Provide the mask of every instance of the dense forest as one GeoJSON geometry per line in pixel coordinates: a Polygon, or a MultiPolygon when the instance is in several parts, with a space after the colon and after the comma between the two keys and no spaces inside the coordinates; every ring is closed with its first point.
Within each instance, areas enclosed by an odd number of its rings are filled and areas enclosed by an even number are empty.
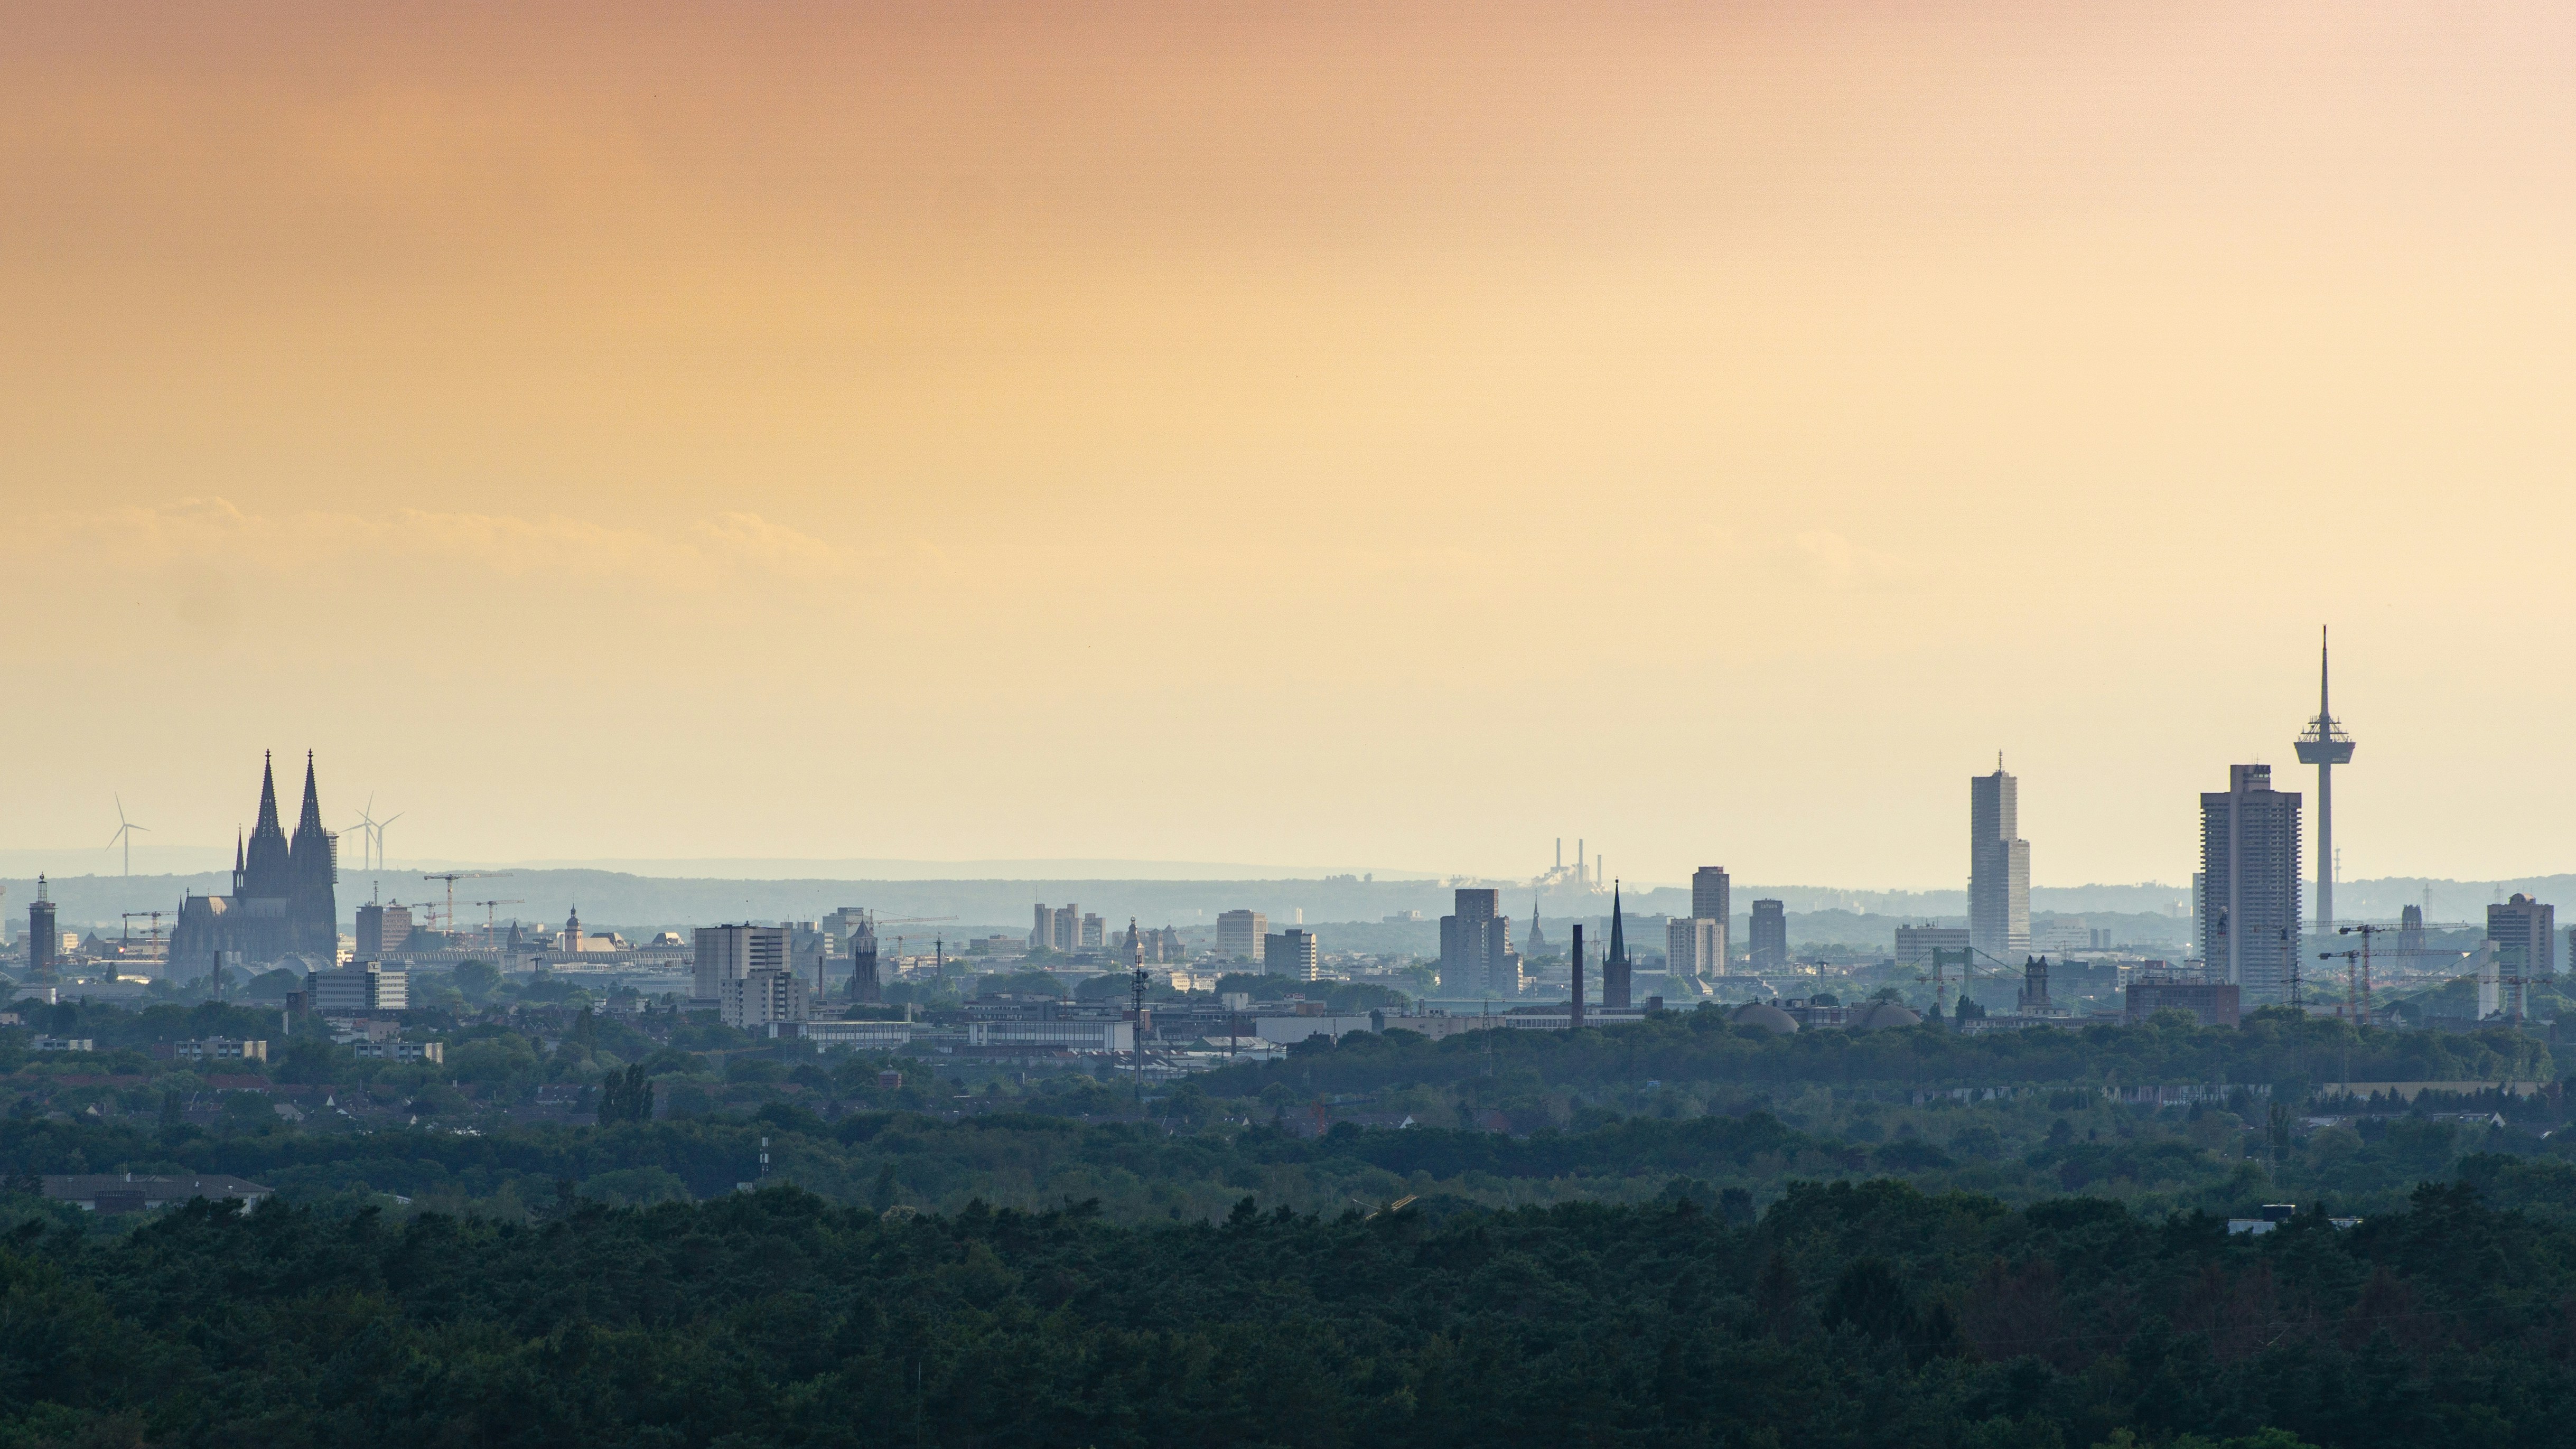
{"type": "Polygon", "coordinates": [[[618,1210],[567,1195],[525,1223],[268,1204],[248,1213],[200,1202],[118,1236],[84,1232],[25,1209],[0,1244],[0,1444],[976,1445],[1711,1444],[1838,1446],[2559,1446],[2576,1407],[2576,1226],[2494,1206],[2468,1183],[2418,1188],[2404,1209],[2341,1228],[2312,1211],[2259,1238],[2195,1213],[2148,1218],[2095,1199],[2025,1207],[1877,1181],[1795,1187],[1758,1218],[1687,1192],[1653,1204],[1488,1210],[1414,1206],[1307,1216],[1242,1197],[1221,1221],[1121,1227],[1083,1203],[1035,1214],[974,1204],[952,1216],[834,1205],[790,1187],[618,1210]]]}
{"type": "Polygon", "coordinates": [[[463,1443],[1307,1444],[1476,1442],[2229,1447],[2560,1442],[2576,1359],[2576,1149],[2560,1084],[2523,1096],[2482,1086],[2550,1075],[2547,1044],[2524,1032],[2363,1032],[2270,1011],[2223,1031],[2171,1016],[2139,1028],[1956,1035],[1940,1027],[1772,1036],[1702,1009],[1604,1031],[1354,1035],[1174,1082],[760,1041],[694,1018],[626,1018],[524,1003],[452,1015],[445,1063],[386,1063],[282,1022],[271,1061],[226,1071],[155,1055],[154,1042],[277,1022],[235,1006],[56,1012],[102,1050],[47,1056],[0,1032],[10,1100],[0,1128],[0,1444],[322,1444],[396,1435],[463,1443]],[[42,1174],[227,1172],[277,1189],[263,1206],[99,1215],[35,1195],[42,1174]],[[2465,1093],[2353,1104],[2312,1093],[2349,1079],[2460,1082],[2465,1093]],[[2271,1235],[2229,1237],[2223,1221],[2280,1201],[2301,1215],[2271,1235]],[[2196,1100],[2141,1105],[2122,1089],[2179,1082],[2196,1100]]]}
{"type": "Polygon", "coordinates": [[[1780,1086],[1877,1084],[1930,1089],[2020,1083],[2083,1083],[2112,1086],[2162,1082],[2279,1084],[2292,1090],[2327,1081],[2536,1080],[2551,1076],[2551,1054],[2539,1038],[2505,1027],[2460,1033],[2352,1027],[2280,1008],[2257,1010],[2238,1028],[2201,1027],[2175,1012],[2136,1027],[2105,1025],[1961,1035],[1938,1025],[1877,1032],[1816,1030],[1775,1037],[1755,1027],[1733,1025],[1724,1009],[1663,1012],[1610,1030],[1475,1032],[1431,1041],[1407,1032],[1346,1036],[1337,1045],[1318,1041],[1287,1060],[1213,1073],[1205,1089],[1215,1095],[1254,1095],[1271,1082],[1322,1091],[1355,1091],[1399,1084],[1455,1082],[1523,1066],[1568,1087],[1661,1083],[1780,1086]]]}

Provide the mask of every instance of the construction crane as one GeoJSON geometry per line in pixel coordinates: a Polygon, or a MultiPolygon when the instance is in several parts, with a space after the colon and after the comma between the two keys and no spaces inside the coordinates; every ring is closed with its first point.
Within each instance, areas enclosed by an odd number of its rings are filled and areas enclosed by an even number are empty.
{"type": "Polygon", "coordinates": [[[510,873],[469,871],[464,872],[426,873],[420,878],[426,880],[440,880],[446,882],[446,930],[451,933],[455,930],[454,917],[454,888],[457,881],[465,879],[504,878],[510,873]]]}
{"type": "Polygon", "coordinates": [[[497,906],[503,904],[524,904],[525,900],[487,900],[469,903],[484,906],[487,910],[487,922],[482,944],[485,950],[489,950],[494,946],[496,935],[496,914],[497,906]]]}
{"type": "MultiPolygon", "coordinates": [[[[159,922],[166,913],[158,910],[122,913],[123,919],[128,922],[136,918],[148,918],[151,924],[149,929],[150,959],[163,959],[159,922]]],[[[126,931],[130,939],[130,925],[126,931]]]]}

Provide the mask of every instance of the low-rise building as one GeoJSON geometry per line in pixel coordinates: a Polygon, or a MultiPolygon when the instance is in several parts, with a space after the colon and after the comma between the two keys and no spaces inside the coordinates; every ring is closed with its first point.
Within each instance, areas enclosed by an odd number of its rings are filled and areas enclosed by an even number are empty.
{"type": "Polygon", "coordinates": [[[2132,1025],[2143,1024],[2160,1011],[2171,1010],[2189,1013],[2200,1025],[2234,1027],[2240,1023],[2240,989],[2236,984],[2175,976],[2135,978],[2126,988],[2125,1020],[2132,1025]]]}
{"type": "Polygon", "coordinates": [[[423,1062],[435,1064],[444,1064],[444,1043],[439,1041],[413,1042],[397,1040],[361,1040],[351,1044],[352,1053],[361,1059],[423,1062]]]}
{"type": "Polygon", "coordinates": [[[407,971],[399,967],[385,967],[381,962],[369,961],[334,969],[307,972],[304,996],[305,1008],[323,1017],[407,1010],[407,971]]]}
{"type": "Polygon", "coordinates": [[[252,1207],[270,1195],[274,1189],[222,1174],[149,1175],[127,1174],[44,1175],[44,1195],[50,1199],[73,1203],[86,1210],[108,1213],[148,1211],[202,1197],[211,1200],[235,1200],[252,1207]]]}
{"type": "Polygon", "coordinates": [[[792,1037],[814,1042],[819,1052],[835,1045],[867,1050],[907,1047],[925,1028],[919,1022],[890,1020],[824,1021],[808,1020],[800,1023],[774,1023],[768,1028],[771,1037],[792,1037]]]}
{"type": "Polygon", "coordinates": [[[166,1060],[195,1061],[268,1061],[268,1042],[264,1040],[240,1040],[216,1037],[198,1040],[184,1040],[163,1044],[155,1049],[154,1056],[166,1060]]]}
{"type": "Polygon", "coordinates": [[[1092,1018],[974,1020],[967,1025],[967,1046],[978,1048],[1016,1047],[1087,1052],[1122,1052],[1134,1050],[1136,1028],[1130,1021],[1092,1018]]]}

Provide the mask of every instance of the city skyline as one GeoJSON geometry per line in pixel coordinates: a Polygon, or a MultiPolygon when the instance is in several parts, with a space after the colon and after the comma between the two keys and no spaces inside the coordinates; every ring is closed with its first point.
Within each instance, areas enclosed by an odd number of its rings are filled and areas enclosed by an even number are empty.
{"type": "Polygon", "coordinates": [[[320,751],[350,808],[374,795],[397,858],[840,857],[1327,861],[1519,876],[1542,832],[1588,836],[1628,879],[1675,880],[1714,858],[1755,879],[1955,886],[1955,778],[2005,751],[2044,882],[2178,880],[2194,854],[2193,798],[2228,763],[2290,760],[2320,623],[2335,629],[2337,703],[2370,747],[2335,790],[2343,876],[2508,877],[2561,869],[2576,773],[2546,768],[2576,680],[2529,664],[2576,648],[2576,598],[2551,542],[2576,522],[2555,402],[2568,388],[2576,16],[2527,2],[2453,18],[2366,6],[2124,16],[2030,5],[1314,13],[1148,5],[707,14],[676,5],[432,15],[262,3],[255,20],[150,3],[120,14],[36,6],[0,55],[0,287],[5,659],[30,692],[9,733],[18,775],[0,849],[106,841],[119,795],[156,842],[227,842],[241,810],[227,771],[258,748],[320,751]]]}

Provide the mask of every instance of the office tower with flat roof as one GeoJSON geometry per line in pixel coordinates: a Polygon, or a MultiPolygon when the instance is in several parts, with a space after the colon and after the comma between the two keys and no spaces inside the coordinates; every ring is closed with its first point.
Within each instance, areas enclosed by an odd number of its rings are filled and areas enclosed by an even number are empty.
{"type": "Polygon", "coordinates": [[[810,1015],[810,1001],[803,979],[794,970],[761,968],[724,982],[719,1009],[723,1024],[762,1035],[769,1026],[804,1022],[810,1015]]]}
{"type": "Polygon", "coordinates": [[[1703,865],[1694,872],[1691,883],[1692,901],[1690,916],[1725,923],[1731,919],[1730,877],[1724,867],[1703,865]]]}
{"type": "Polygon", "coordinates": [[[1749,927],[1749,951],[1751,967],[1755,972],[1785,970],[1789,960],[1784,902],[1774,899],[1759,899],[1752,902],[1749,927]]]}
{"type": "Polygon", "coordinates": [[[1969,925],[1973,947],[1998,958],[2028,951],[2030,943],[2029,902],[2029,847],[2018,835],[2017,778],[2002,770],[2000,758],[1995,773],[1972,778],[1969,925]]]}
{"type": "Polygon", "coordinates": [[[1224,961],[1253,961],[1261,959],[1267,924],[1266,914],[1246,909],[1222,912],[1218,917],[1217,954],[1224,961]]]}
{"type": "Polygon", "coordinates": [[[1033,926],[1029,944],[1032,951],[1049,951],[1068,955],[1082,948],[1082,914],[1076,905],[1069,902],[1066,906],[1051,908],[1043,904],[1034,905],[1033,926]]]}
{"type": "Polygon", "coordinates": [[[1668,919],[1666,932],[1667,970],[1672,977],[1693,979],[1723,974],[1727,933],[1724,921],[1693,917],[1668,919]]]}
{"type": "Polygon", "coordinates": [[[1516,993],[1519,961],[1510,944],[1510,920],[1503,915],[1498,890],[1486,888],[1456,888],[1453,913],[1441,918],[1440,989],[1453,994],[1475,992],[1488,995],[1516,993]]]}
{"type": "Polygon", "coordinates": [[[2499,979],[2505,989],[2504,1009],[2513,1020],[2522,1020],[2526,985],[2550,980],[2555,974],[2556,931],[2553,906],[2535,900],[2527,894],[2515,893],[2508,902],[2487,906],[2486,938],[2494,943],[2499,979]]]}
{"type": "Polygon", "coordinates": [[[694,935],[694,966],[693,1001],[721,1008],[727,997],[726,987],[754,971],[789,971],[787,928],[731,924],[696,928],[694,935]]]}
{"type": "Polygon", "coordinates": [[[1966,928],[1937,926],[1927,923],[1922,925],[1898,926],[1895,935],[1895,960],[1901,970],[1930,971],[1935,965],[1953,962],[1965,963],[1970,942],[1970,933],[1966,928]],[[1934,952],[1942,953],[1940,962],[1936,962],[1934,952]]]}
{"type": "Polygon", "coordinates": [[[1318,938],[1302,928],[1291,927],[1281,933],[1266,935],[1264,939],[1264,970],[1266,975],[1279,976],[1302,982],[1312,982],[1321,979],[1318,938]]]}
{"type": "Polygon", "coordinates": [[[2203,966],[2212,979],[2238,985],[2242,1002],[2249,1006],[2287,1002],[2302,925],[2302,887],[2300,867],[2300,793],[2273,790],[2269,765],[2231,765],[2228,791],[2202,793],[2202,872],[2206,879],[2202,947],[2203,966]]]}

